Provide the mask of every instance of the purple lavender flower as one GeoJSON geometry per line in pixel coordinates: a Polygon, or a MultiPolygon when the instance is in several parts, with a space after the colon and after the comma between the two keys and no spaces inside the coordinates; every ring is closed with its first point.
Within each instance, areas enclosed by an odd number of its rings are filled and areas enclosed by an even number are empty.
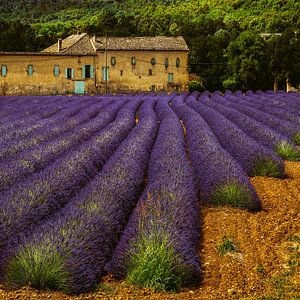
{"type": "Polygon", "coordinates": [[[187,97],[186,103],[199,113],[208,124],[224,149],[238,161],[249,176],[262,175],[280,177],[284,176],[284,166],[283,162],[274,152],[262,146],[222,115],[215,110],[201,103],[201,98],[198,102],[192,97],[187,97]]]}
{"type": "Polygon", "coordinates": [[[167,104],[172,99],[160,99],[156,105],[156,109],[160,123],[159,131],[150,159],[147,180],[147,186],[140,198],[109,264],[105,268],[115,275],[121,277],[126,276],[128,280],[139,285],[151,287],[156,289],[177,290],[185,283],[199,280],[200,271],[198,251],[199,231],[199,221],[197,193],[195,183],[195,175],[187,160],[183,129],[178,118],[167,104]]]}
{"type": "Polygon", "coordinates": [[[9,246],[6,253],[6,280],[13,285],[21,285],[30,282],[36,287],[57,289],[73,293],[79,293],[90,290],[104,273],[104,267],[109,259],[116,244],[143,188],[148,161],[157,130],[158,123],[153,110],[154,100],[145,100],[139,112],[139,122],[105,165],[100,173],[76,196],[70,200],[66,207],[55,216],[36,230],[33,234],[23,238],[21,245],[14,244],[18,247],[13,252],[9,246]],[[38,272],[47,266],[47,274],[38,272]],[[39,268],[34,267],[34,264],[39,266],[39,268]]]}
{"type": "Polygon", "coordinates": [[[172,108],[182,120],[186,130],[186,134],[189,156],[195,172],[199,186],[201,194],[205,202],[216,205],[229,205],[251,210],[255,211],[261,209],[261,203],[255,191],[246,174],[239,164],[224,150],[208,125],[201,116],[188,106],[184,104],[184,97],[179,96],[172,100],[172,108]]]}

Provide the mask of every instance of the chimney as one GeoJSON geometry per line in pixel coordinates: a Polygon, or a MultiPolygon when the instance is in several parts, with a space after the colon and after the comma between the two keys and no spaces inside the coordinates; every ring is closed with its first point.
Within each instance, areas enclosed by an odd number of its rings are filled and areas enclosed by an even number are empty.
{"type": "Polygon", "coordinates": [[[62,40],[60,37],[58,40],[58,51],[59,53],[62,49],[62,40]]]}

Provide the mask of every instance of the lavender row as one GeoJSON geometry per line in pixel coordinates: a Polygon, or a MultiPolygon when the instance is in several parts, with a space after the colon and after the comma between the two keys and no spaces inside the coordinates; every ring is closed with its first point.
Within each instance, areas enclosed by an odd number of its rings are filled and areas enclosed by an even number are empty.
{"type": "MultiPolygon", "coordinates": [[[[33,132],[38,130],[42,130],[46,127],[48,127],[56,123],[65,121],[65,118],[71,117],[75,115],[83,109],[89,105],[93,105],[91,101],[87,101],[86,103],[76,103],[76,105],[64,105],[60,104],[59,107],[55,107],[58,111],[54,114],[46,118],[42,116],[35,119],[31,122],[25,123],[24,125],[24,121],[22,125],[18,127],[14,126],[10,128],[5,128],[5,132],[2,132],[2,141],[8,141],[12,138],[21,138],[33,132]]],[[[21,116],[16,116],[17,120],[21,116]]],[[[13,119],[12,117],[9,121],[10,123],[13,119]]],[[[43,108],[39,108],[40,111],[43,108]]]]}
{"type": "Polygon", "coordinates": [[[247,106],[237,103],[234,101],[228,100],[227,105],[239,111],[260,122],[268,126],[279,133],[283,134],[284,135],[290,139],[294,140],[294,137],[300,134],[300,126],[285,120],[283,120],[275,116],[261,111],[252,107],[247,106]]]}
{"type": "Polygon", "coordinates": [[[186,99],[186,103],[199,113],[208,124],[224,149],[236,159],[249,176],[267,176],[282,177],[284,174],[284,165],[282,160],[274,152],[258,143],[221,114],[215,110],[199,102],[191,95],[186,99]]]}
{"type": "Polygon", "coordinates": [[[278,106],[274,104],[274,97],[270,98],[266,97],[252,96],[254,97],[245,96],[243,97],[229,97],[228,100],[233,101],[239,104],[252,107],[268,114],[276,116],[276,117],[297,124],[295,125],[300,125],[300,116],[294,111],[289,111],[290,105],[289,107],[286,103],[283,108],[278,106]]]}
{"type": "Polygon", "coordinates": [[[220,113],[251,137],[259,143],[263,145],[273,151],[274,151],[283,158],[289,160],[300,160],[300,153],[296,148],[294,143],[289,139],[285,136],[277,132],[271,128],[241,112],[233,108],[226,106],[227,100],[219,96],[215,96],[210,99],[206,97],[201,96],[199,99],[200,102],[212,108],[220,113]]]}
{"type": "MultiPolygon", "coordinates": [[[[21,110],[21,113],[14,112],[12,116],[8,115],[8,120],[3,120],[4,123],[0,125],[0,132],[2,133],[3,131],[8,129],[19,128],[27,124],[31,124],[41,119],[50,117],[62,109],[66,105],[69,103],[69,100],[66,98],[61,100],[61,102],[57,103],[50,103],[44,106],[40,103],[36,103],[34,106],[25,108],[21,105],[17,108],[17,112],[21,110]]],[[[6,110],[5,114],[9,114],[6,110]]]]}
{"type": "Polygon", "coordinates": [[[176,290],[186,283],[199,280],[200,268],[198,252],[199,230],[199,221],[197,191],[194,173],[187,160],[183,129],[178,118],[168,105],[168,99],[160,99],[156,106],[156,110],[160,123],[159,131],[150,159],[147,180],[147,185],[125,229],[118,245],[109,264],[105,268],[118,277],[125,277],[131,282],[143,286],[167,290],[176,290]]]}
{"type": "MultiPolygon", "coordinates": [[[[87,122],[76,127],[55,139],[48,141],[32,149],[23,152],[11,159],[0,163],[0,191],[5,190],[23,177],[38,171],[52,162],[64,153],[71,151],[73,147],[82,143],[111,122],[112,122],[121,106],[123,106],[126,102],[120,102],[106,106],[106,108],[102,110],[100,115],[93,118],[87,122]]],[[[99,107],[95,107],[94,109],[91,108],[91,112],[94,111],[96,115],[99,111],[99,107]]],[[[86,117],[90,118],[90,114],[86,117]]]]}
{"type": "Polygon", "coordinates": [[[208,125],[201,116],[188,106],[184,104],[184,96],[181,95],[172,100],[172,108],[182,120],[186,129],[186,136],[188,148],[188,153],[195,172],[200,191],[205,203],[216,205],[228,205],[250,210],[256,211],[261,209],[261,203],[246,173],[227,151],[224,150],[208,125]]]}
{"type": "Polygon", "coordinates": [[[43,170],[30,176],[0,195],[0,250],[7,241],[15,235],[43,221],[61,208],[100,171],[108,158],[112,155],[115,150],[126,137],[135,124],[135,112],[142,100],[137,100],[129,102],[119,113],[115,121],[107,126],[86,142],[82,144],[76,149],[67,153],[43,170]]]}
{"type": "Polygon", "coordinates": [[[0,160],[8,159],[14,156],[19,152],[35,147],[44,142],[52,139],[57,137],[78,125],[82,124],[93,118],[100,112],[102,108],[106,106],[110,102],[101,102],[101,104],[89,107],[85,110],[80,113],[69,120],[52,125],[47,126],[47,130],[44,129],[40,130],[39,135],[35,132],[23,139],[17,139],[16,141],[10,142],[5,143],[0,146],[0,160]]]}
{"type": "Polygon", "coordinates": [[[139,112],[139,122],[105,165],[100,173],[75,197],[70,200],[67,206],[23,241],[22,245],[13,251],[8,250],[9,255],[6,254],[6,280],[13,285],[22,285],[31,282],[34,286],[61,290],[71,293],[80,293],[91,289],[105,272],[104,267],[111,256],[112,252],[115,247],[142,190],[149,157],[158,127],[158,123],[153,108],[154,102],[145,100],[139,112]],[[46,264],[50,274],[54,270],[53,278],[46,278],[37,273],[33,264],[42,269],[46,264]],[[15,267],[20,267],[24,270],[20,278],[18,272],[14,272],[15,267]],[[35,254],[39,257],[38,261],[34,261],[35,254]],[[19,266],[24,262],[28,267],[19,266]],[[60,262],[57,270],[56,262],[60,262]]]}

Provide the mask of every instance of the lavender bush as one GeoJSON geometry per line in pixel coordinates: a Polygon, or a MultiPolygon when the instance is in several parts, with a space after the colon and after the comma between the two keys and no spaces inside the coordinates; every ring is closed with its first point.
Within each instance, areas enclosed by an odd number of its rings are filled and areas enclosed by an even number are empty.
{"type": "Polygon", "coordinates": [[[188,97],[186,101],[189,105],[201,115],[208,124],[218,139],[223,148],[229,152],[241,165],[249,176],[265,176],[282,177],[284,174],[284,165],[282,160],[272,151],[262,146],[222,115],[215,110],[195,100],[194,97],[188,97]]]}
{"type": "Polygon", "coordinates": [[[105,165],[100,173],[75,197],[70,200],[66,207],[27,238],[13,251],[8,248],[5,271],[6,279],[10,285],[17,286],[24,285],[30,281],[33,286],[40,288],[48,288],[61,290],[71,293],[78,293],[86,291],[92,288],[104,273],[103,268],[111,256],[113,250],[143,188],[149,156],[155,138],[158,125],[153,109],[154,102],[145,100],[139,113],[139,122],[129,135],[105,165]]]}
{"type": "Polygon", "coordinates": [[[156,107],[160,123],[159,131],[150,159],[147,180],[147,186],[140,198],[109,264],[105,268],[118,277],[126,276],[127,280],[138,285],[161,290],[177,290],[185,284],[199,279],[200,271],[198,251],[199,231],[199,211],[194,173],[186,157],[186,150],[183,131],[180,121],[168,105],[168,98],[165,102],[160,99],[156,107]]]}
{"type": "Polygon", "coordinates": [[[196,175],[202,197],[206,203],[216,205],[228,205],[250,210],[256,211],[261,209],[261,203],[255,191],[246,174],[239,164],[222,147],[208,125],[201,116],[188,106],[184,104],[184,97],[178,96],[172,102],[172,108],[182,120],[186,130],[186,134],[189,156],[196,175]]]}
{"type": "Polygon", "coordinates": [[[100,171],[106,161],[129,133],[135,124],[135,113],[142,100],[138,100],[129,102],[122,110],[115,121],[103,129],[95,135],[88,141],[82,144],[76,149],[64,155],[40,172],[34,174],[0,195],[0,249],[15,235],[43,221],[61,208],[100,171]]]}

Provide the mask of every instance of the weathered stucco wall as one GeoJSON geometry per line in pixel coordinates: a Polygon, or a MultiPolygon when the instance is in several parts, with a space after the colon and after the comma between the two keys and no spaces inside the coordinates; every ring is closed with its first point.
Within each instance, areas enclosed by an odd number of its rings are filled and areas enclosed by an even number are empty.
{"type": "Polygon", "coordinates": [[[158,91],[163,90],[170,91],[187,89],[188,73],[187,69],[188,59],[188,51],[122,51],[109,51],[105,55],[105,52],[98,52],[98,63],[97,67],[98,77],[98,85],[102,92],[105,88],[105,81],[103,80],[102,71],[106,64],[106,57],[107,55],[107,62],[109,77],[107,85],[108,91],[112,92],[121,91],[148,91],[153,90],[158,91]],[[169,73],[173,73],[173,81],[169,83],[168,78],[169,73]],[[136,65],[132,65],[131,60],[134,56],[136,60],[136,65]],[[179,67],[176,67],[176,59],[178,58],[180,62],[179,67]],[[111,57],[115,57],[115,65],[112,65],[111,57]],[[150,63],[153,57],[156,62],[155,66],[150,63]],[[168,59],[168,68],[165,67],[165,60],[168,59]],[[151,70],[152,75],[150,75],[149,70],[151,70]]]}
{"type": "Polygon", "coordinates": [[[71,94],[75,93],[75,86],[79,81],[84,82],[84,92],[89,93],[120,92],[159,91],[163,90],[168,91],[181,91],[187,89],[188,73],[187,69],[188,57],[188,51],[108,51],[107,53],[98,51],[97,55],[50,55],[36,53],[8,54],[0,54],[0,66],[7,66],[7,74],[3,77],[0,70],[0,95],[30,95],[53,94],[71,94]],[[82,69],[83,65],[89,65],[93,66],[94,70],[93,78],[83,78],[82,69]],[[74,78],[66,79],[65,70],[68,68],[73,69],[74,78]],[[108,69],[108,78],[107,85],[103,74],[103,69],[107,65],[108,69]],[[54,70],[54,65],[59,66],[60,73],[55,77],[54,70]],[[32,65],[33,71],[31,76],[28,71],[28,65],[32,65]],[[133,66],[131,60],[134,56],[137,63],[133,66]],[[155,65],[150,64],[153,57],[155,60],[155,65]],[[176,59],[179,59],[180,64],[176,67],[176,59]],[[115,57],[115,65],[112,64],[112,57],[115,57]],[[166,59],[168,59],[168,67],[165,66],[166,59]]]}
{"type": "Polygon", "coordinates": [[[7,54],[0,54],[0,66],[7,66],[7,72],[6,76],[2,76],[0,68],[0,95],[28,95],[51,94],[59,94],[74,93],[75,89],[75,81],[84,81],[85,89],[86,93],[96,93],[95,83],[95,79],[92,78],[88,79],[82,79],[82,66],[86,64],[95,65],[96,57],[94,56],[65,56],[43,55],[17,54],[13,55],[7,54]],[[74,78],[69,79],[65,78],[65,68],[70,68],[74,69],[74,78]],[[54,76],[54,67],[55,65],[59,66],[59,72],[58,76],[54,76]],[[32,65],[33,70],[32,75],[28,74],[28,65],[32,65]]]}

